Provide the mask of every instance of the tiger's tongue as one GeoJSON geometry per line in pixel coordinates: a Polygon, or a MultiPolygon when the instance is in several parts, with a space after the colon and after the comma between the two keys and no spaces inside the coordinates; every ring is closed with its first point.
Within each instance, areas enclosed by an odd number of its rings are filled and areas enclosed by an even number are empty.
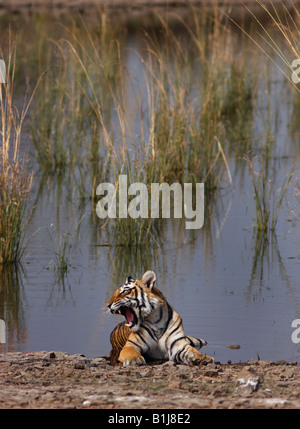
{"type": "Polygon", "coordinates": [[[126,309],[125,316],[128,323],[126,325],[130,327],[134,324],[134,317],[131,311],[127,310],[126,309]]]}

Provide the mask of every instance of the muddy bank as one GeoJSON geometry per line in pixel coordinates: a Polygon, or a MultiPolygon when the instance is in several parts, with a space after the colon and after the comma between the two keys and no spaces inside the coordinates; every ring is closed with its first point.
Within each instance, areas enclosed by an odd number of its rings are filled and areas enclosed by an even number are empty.
{"type": "Polygon", "coordinates": [[[81,355],[71,355],[61,352],[42,352],[28,353],[8,353],[0,355],[0,408],[32,408],[41,408],[46,409],[57,408],[150,409],[187,409],[210,408],[300,408],[300,366],[295,362],[248,361],[243,363],[225,364],[216,363],[198,367],[190,367],[183,365],[175,365],[170,362],[150,364],[144,367],[111,367],[104,358],[89,359],[81,355]]]}
{"type": "MultiPolygon", "coordinates": [[[[53,0],[3,0],[1,3],[3,7],[9,6],[14,7],[30,7],[35,6],[58,7],[73,7],[80,4],[83,7],[96,7],[94,6],[112,8],[125,7],[129,6],[133,8],[157,6],[164,7],[173,7],[190,5],[205,6],[213,4],[224,5],[230,5],[241,4],[242,0],[166,0],[134,0],[132,1],[124,0],[53,0]]],[[[273,5],[285,3],[286,4],[290,3],[289,0],[272,0],[273,5]]],[[[245,0],[242,2],[246,5],[252,5],[258,2],[255,0],[245,0]]],[[[261,0],[261,3],[266,4],[270,4],[270,0],[261,0]]],[[[298,2],[294,0],[294,4],[298,2]]]]}
{"type": "MultiPolygon", "coordinates": [[[[129,10],[137,12],[152,8],[159,9],[163,8],[168,10],[177,9],[184,9],[188,6],[214,8],[216,4],[221,8],[243,7],[242,8],[248,7],[254,10],[253,8],[262,9],[256,0],[180,0],[136,0],[132,1],[124,0],[65,0],[3,0],[0,5],[0,12],[3,11],[17,13],[28,10],[48,9],[59,10],[78,11],[82,13],[96,9],[104,9],[107,11],[120,11],[129,10]]],[[[291,5],[290,0],[273,0],[272,3],[275,6],[285,6],[290,9],[291,5]]],[[[261,0],[261,3],[270,6],[270,0],[261,0]]],[[[292,4],[296,5],[300,3],[300,0],[294,0],[292,4]]]]}

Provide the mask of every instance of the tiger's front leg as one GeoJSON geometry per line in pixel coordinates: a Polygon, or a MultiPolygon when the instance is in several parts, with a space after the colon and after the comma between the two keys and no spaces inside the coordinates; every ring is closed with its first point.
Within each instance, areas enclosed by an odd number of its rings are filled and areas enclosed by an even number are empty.
{"type": "Polygon", "coordinates": [[[207,355],[201,353],[195,348],[188,343],[185,338],[181,338],[174,341],[171,346],[170,350],[170,354],[169,359],[177,363],[181,363],[189,365],[197,365],[210,363],[215,361],[213,358],[207,355]]]}
{"type": "Polygon", "coordinates": [[[183,362],[187,364],[193,365],[197,365],[206,364],[214,362],[214,358],[210,356],[201,353],[193,347],[187,344],[186,348],[186,352],[183,356],[183,362]]]}
{"type": "Polygon", "coordinates": [[[126,343],[124,347],[121,351],[118,360],[124,365],[122,366],[137,365],[146,365],[146,362],[144,358],[138,350],[133,346],[126,343]]]}
{"type": "MultiPolygon", "coordinates": [[[[194,337],[185,336],[183,328],[182,321],[183,320],[179,319],[179,324],[177,320],[177,327],[174,331],[172,335],[168,338],[166,342],[169,356],[169,359],[177,363],[181,363],[189,365],[197,365],[210,363],[215,361],[213,358],[207,355],[200,353],[194,346],[198,347],[200,344],[200,340],[197,341],[194,337]]],[[[202,340],[203,343],[207,343],[202,340]]]]}

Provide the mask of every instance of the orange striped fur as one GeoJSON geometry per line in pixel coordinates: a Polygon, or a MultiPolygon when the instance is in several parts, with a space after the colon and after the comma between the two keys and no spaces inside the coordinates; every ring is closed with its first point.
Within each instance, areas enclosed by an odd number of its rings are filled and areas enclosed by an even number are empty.
{"type": "Polygon", "coordinates": [[[130,365],[143,365],[148,360],[171,360],[178,363],[191,364],[204,364],[214,361],[212,357],[199,353],[198,349],[206,345],[206,341],[184,334],[182,319],[179,315],[167,301],[164,295],[154,285],[156,278],[154,271],[146,271],[141,280],[134,280],[131,276],[127,278],[125,283],[116,290],[107,305],[112,314],[122,314],[127,321],[117,325],[110,335],[112,349],[110,355],[111,364],[121,363],[125,366],[130,365]]]}

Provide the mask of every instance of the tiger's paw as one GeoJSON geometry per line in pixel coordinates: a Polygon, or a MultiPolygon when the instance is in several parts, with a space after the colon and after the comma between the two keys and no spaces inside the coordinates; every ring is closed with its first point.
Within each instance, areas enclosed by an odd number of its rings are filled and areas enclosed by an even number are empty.
{"type": "Polygon", "coordinates": [[[209,363],[213,363],[215,359],[208,355],[200,353],[200,352],[193,347],[189,346],[188,352],[185,357],[185,363],[189,365],[205,365],[209,363]]]}
{"type": "Polygon", "coordinates": [[[146,363],[145,359],[141,356],[140,358],[136,358],[124,361],[123,364],[123,366],[139,366],[146,365],[146,363]]]}
{"type": "Polygon", "coordinates": [[[197,353],[197,355],[191,360],[190,364],[195,365],[205,365],[209,363],[213,363],[214,362],[214,358],[208,355],[203,354],[199,353],[197,353]]]}
{"type": "Polygon", "coordinates": [[[144,358],[138,351],[131,347],[126,347],[122,349],[122,350],[119,357],[119,361],[123,363],[123,366],[127,366],[136,365],[140,366],[142,365],[146,365],[146,362],[144,358]]]}

